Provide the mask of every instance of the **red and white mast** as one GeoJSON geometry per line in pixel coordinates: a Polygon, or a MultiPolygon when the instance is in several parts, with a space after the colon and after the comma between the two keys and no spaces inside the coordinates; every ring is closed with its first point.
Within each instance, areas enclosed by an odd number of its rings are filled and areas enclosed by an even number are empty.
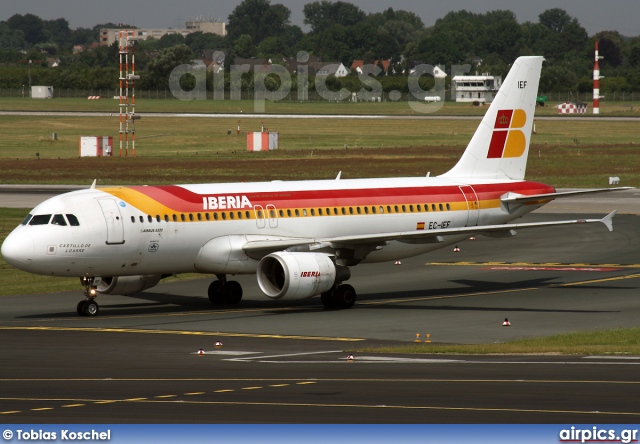
{"type": "Polygon", "coordinates": [[[598,60],[604,58],[601,56],[599,56],[598,45],[598,40],[595,43],[595,59],[593,75],[593,114],[599,114],[599,101],[600,97],[599,90],[600,92],[599,80],[605,77],[600,75],[599,64],[598,60]]]}

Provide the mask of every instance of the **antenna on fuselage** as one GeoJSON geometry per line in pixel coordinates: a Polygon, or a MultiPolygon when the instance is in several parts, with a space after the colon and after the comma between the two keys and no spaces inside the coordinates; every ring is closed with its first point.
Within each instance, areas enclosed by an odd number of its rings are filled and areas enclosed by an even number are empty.
{"type": "Polygon", "coordinates": [[[95,189],[97,181],[97,179],[94,179],[94,180],[90,188],[91,189],[95,189]]]}
{"type": "Polygon", "coordinates": [[[340,180],[341,176],[341,170],[336,177],[335,180],[340,180]]]}

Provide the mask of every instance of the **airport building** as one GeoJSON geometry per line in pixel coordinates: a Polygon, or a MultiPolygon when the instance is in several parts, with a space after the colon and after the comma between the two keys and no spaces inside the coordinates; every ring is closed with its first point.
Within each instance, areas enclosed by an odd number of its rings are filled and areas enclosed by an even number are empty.
{"type": "Polygon", "coordinates": [[[487,72],[481,75],[469,76],[455,76],[452,80],[452,85],[455,89],[456,102],[468,102],[491,103],[495,95],[498,91],[502,83],[502,77],[489,75],[487,72]]]}
{"type": "MultiPolygon", "coordinates": [[[[185,36],[191,33],[199,32],[216,34],[222,36],[226,36],[226,25],[224,21],[206,20],[194,20],[186,22],[186,29],[160,28],[144,28],[128,29],[128,38],[134,40],[145,40],[152,37],[159,40],[162,36],[172,34],[180,34],[185,36]]],[[[100,44],[104,46],[109,46],[119,39],[120,32],[120,28],[105,28],[100,30],[100,44]]]]}

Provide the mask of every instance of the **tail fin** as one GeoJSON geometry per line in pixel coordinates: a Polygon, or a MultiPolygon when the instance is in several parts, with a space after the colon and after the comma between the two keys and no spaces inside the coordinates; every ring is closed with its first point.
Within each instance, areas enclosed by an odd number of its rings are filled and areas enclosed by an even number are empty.
{"type": "Polygon", "coordinates": [[[539,56],[528,57],[519,57],[514,63],[508,74],[458,163],[442,176],[454,178],[483,178],[524,180],[539,82],[543,57],[539,56]]]}

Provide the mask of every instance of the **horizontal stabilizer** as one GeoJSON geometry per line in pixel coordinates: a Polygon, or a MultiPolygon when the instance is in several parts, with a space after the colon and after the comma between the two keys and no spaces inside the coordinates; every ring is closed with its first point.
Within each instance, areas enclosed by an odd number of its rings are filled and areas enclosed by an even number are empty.
{"type": "Polygon", "coordinates": [[[524,203],[542,200],[552,200],[558,198],[587,194],[592,194],[606,192],[634,189],[634,187],[617,187],[615,188],[606,188],[560,192],[531,195],[522,195],[515,193],[508,193],[501,197],[501,202],[506,203],[524,203]]]}

